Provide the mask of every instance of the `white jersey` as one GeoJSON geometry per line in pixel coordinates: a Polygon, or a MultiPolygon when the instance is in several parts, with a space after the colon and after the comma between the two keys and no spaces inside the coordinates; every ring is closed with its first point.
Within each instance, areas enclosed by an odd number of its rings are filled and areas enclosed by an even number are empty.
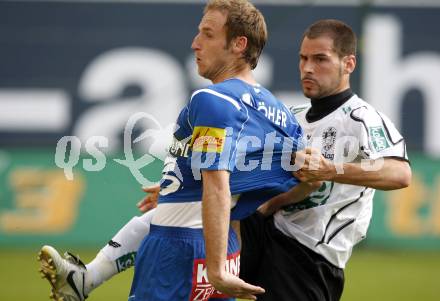
{"type": "MultiPolygon", "coordinates": [[[[365,237],[372,214],[372,201],[375,190],[371,188],[325,181],[320,188],[303,201],[289,206],[277,212],[274,217],[275,226],[286,235],[294,238],[307,247],[320,254],[337,267],[344,268],[351,254],[353,246],[365,237]]],[[[377,111],[370,105],[355,95],[337,109],[318,121],[310,122],[306,121],[306,114],[311,105],[291,109],[302,127],[309,146],[321,149],[322,155],[335,163],[361,162],[362,159],[375,159],[389,157],[396,157],[408,161],[404,140],[391,121],[385,116],[377,111]]]]}

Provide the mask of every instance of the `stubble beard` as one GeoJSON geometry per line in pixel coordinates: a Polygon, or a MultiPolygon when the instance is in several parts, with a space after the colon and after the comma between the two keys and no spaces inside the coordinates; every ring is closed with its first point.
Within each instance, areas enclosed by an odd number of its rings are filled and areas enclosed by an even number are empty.
{"type": "Polygon", "coordinates": [[[319,84],[319,83],[315,81],[315,85],[317,86],[317,89],[315,93],[313,93],[314,89],[309,92],[303,86],[303,93],[307,98],[312,99],[319,99],[336,94],[338,87],[341,85],[343,73],[342,67],[339,71],[339,72],[338,76],[336,80],[331,82],[331,83],[328,87],[324,87],[319,84]]]}

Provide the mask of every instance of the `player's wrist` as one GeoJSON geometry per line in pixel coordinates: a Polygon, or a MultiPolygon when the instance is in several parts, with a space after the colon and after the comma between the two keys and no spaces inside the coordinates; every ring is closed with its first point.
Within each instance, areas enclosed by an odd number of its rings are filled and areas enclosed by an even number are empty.
{"type": "Polygon", "coordinates": [[[338,175],[337,168],[336,164],[332,163],[329,163],[329,172],[327,174],[327,179],[324,180],[330,181],[334,181],[337,177],[338,175]]]}
{"type": "Polygon", "coordinates": [[[225,278],[226,274],[226,271],[223,269],[217,268],[211,269],[209,267],[207,273],[209,282],[215,287],[219,284],[222,283],[225,278]]]}

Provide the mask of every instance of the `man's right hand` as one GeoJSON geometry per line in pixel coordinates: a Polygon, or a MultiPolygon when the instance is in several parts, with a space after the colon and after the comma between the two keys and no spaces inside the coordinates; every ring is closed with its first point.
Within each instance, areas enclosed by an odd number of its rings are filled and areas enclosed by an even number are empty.
{"type": "Polygon", "coordinates": [[[232,274],[225,271],[222,275],[218,277],[214,277],[213,275],[208,275],[208,279],[215,289],[231,297],[252,300],[257,300],[256,294],[261,294],[265,292],[263,288],[249,284],[244,281],[238,277],[232,274]]]}
{"type": "Polygon", "coordinates": [[[159,197],[160,187],[159,185],[154,185],[156,186],[151,186],[142,188],[143,191],[148,193],[148,195],[143,199],[137,203],[137,206],[139,210],[143,213],[147,212],[148,211],[157,207],[158,197],[159,197]]]}

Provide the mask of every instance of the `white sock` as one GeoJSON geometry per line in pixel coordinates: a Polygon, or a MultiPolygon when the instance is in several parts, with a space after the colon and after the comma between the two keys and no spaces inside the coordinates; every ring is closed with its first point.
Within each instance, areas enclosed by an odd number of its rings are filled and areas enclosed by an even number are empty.
{"type": "Polygon", "coordinates": [[[99,286],[105,281],[109,279],[118,273],[117,267],[116,267],[114,262],[108,259],[101,250],[94,259],[90,263],[86,265],[87,271],[85,279],[85,292],[87,295],[93,290],[99,286]]]}
{"type": "Polygon", "coordinates": [[[128,223],[123,226],[107,245],[103,247],[92,262],[86,265],[87,271],[85,282],[85,290],[87,294],[115,275],[134,265],[135,255],[144,237],[149,234],[151,220],[154,214],[155,210],[153,209],[139,217],[133,217],[128,223]]]}

